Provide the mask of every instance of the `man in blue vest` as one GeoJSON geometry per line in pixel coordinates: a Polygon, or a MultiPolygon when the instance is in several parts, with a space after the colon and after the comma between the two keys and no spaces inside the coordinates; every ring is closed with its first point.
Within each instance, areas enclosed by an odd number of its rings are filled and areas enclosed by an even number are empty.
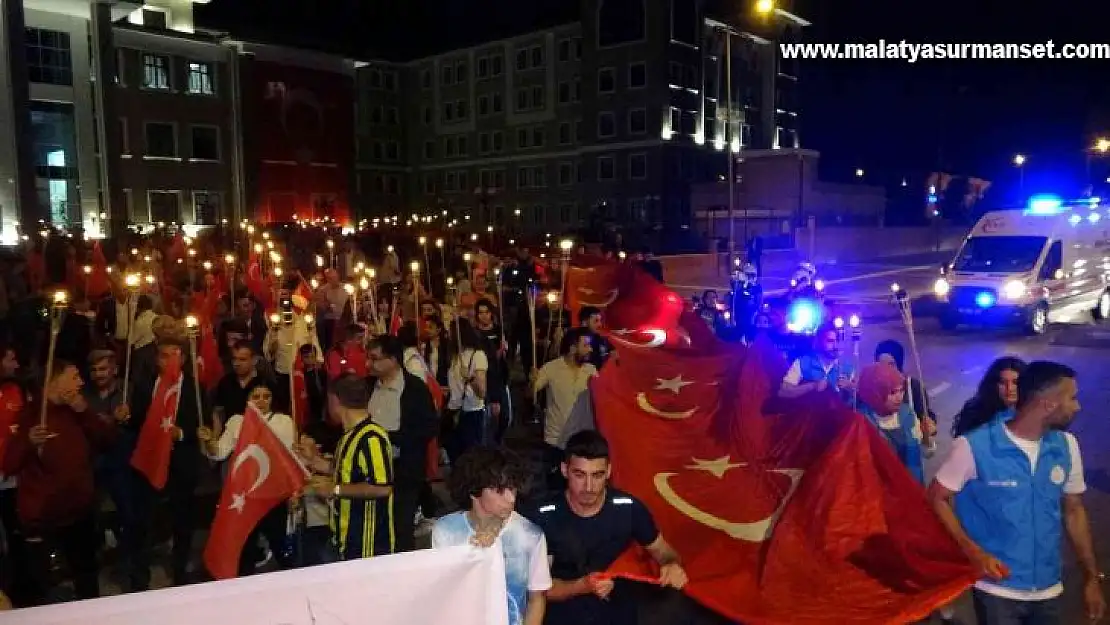
{"type": "Polygon", "coordinates": [[[813,391],[823,391],[830,387],[845,392],[850,392],[855,386],[854,371],[850,363],[840,362],[840,349],[837,329],[830,325],[824,325],[814,335],[812,351],[794,361],[783,378],[779,396],[787,398],[796,398],[813,391]]]}
{"type": "Polygon", "coordinates": [[[979,625],[1054,625],[1062,623],[1062,586],[1061,545],[1065,530],[1075,551],[1084,581],[1083,595],[1088,616],[1093,623],[1102,618],[1105,608],[1088,519],[1081,497],[1086,488],[1077,438],[1065,431],[1078,411],[1076,372],[1063,364],[1042,361],[1031,363],[1018,379],[1018,401],[1015,415],[1009,421],[997,420],[956,439],[950,453],[929,488],[929,497],[937,514],[982,575],[972,594],[979,625]]]}

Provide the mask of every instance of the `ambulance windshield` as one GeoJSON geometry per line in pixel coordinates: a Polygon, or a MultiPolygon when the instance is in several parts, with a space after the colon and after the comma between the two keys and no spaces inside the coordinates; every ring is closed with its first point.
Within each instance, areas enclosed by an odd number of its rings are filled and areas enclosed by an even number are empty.
{"type": "Polygon", "coordinates": [[[954,263],[953,271],[964,272],[1020,273],[1030,271],[1036,263],[1047,242],[1047,237],[1033,236],[988,236],[984,237],[971,237],[966,241],[954,263]]]}

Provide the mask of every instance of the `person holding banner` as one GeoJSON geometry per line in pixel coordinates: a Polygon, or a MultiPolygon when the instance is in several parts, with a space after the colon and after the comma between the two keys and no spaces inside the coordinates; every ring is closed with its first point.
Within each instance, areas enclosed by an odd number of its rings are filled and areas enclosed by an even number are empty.
{"type": "Polygon", "coordinates": [[[509,625],[542,625],[546,604],[545,593],[552,585],[548,562],[547,544],[543,531],[514,510],[517,496],[527,480],[527,471],[518,457],[500,448],[476,447],[462,455],[452,471],[448,485],[452,498],[461,510],[442,517],[435,524],[432,531],[432,548],[472,545],[485,548],[499,542],[504,554],[509,618],[509,625]]]}
{"type": "MultiPolygon", "coordinates": [[[[258,563],[266,560],[258,548],[259,538],[265,537],[272,555],[277,559],[281,568],[288,568],[291,564],[282,557],[289,509],[287,504],[276,506],[262,519],[248,538],[241,553],[239,564],[239,576],[245,576],[253,573],[258,563]]],[[[254,377],[248,390],[248,402],[254,405],[262,419],[281,443],[291,450],[295,440],[295,424],[289,415],[272,412],[274,390],[268,382],[254,377]]],[[[215,461],[226,461],[236,449],[244,419],[244,414],[236,414],[229,419],[221,432],[202,425],[197,432],[197,437],[206,456],[215,461]]]]}
{"type": "Polygon", "coordinates": [[[687,577],[677,554],[660,533],[649,510],[642,502],[630,495],[607,486],[611,472],[609,444],[599,432],[587,430],[572,436],[567,443],[561,470],[567,481],[566,492],[559,493],[539,506],[532,520],[543,530],[549,545],[553,586],[547,593],[547,625],[637,625],[637,606],[621,582],[605,575],[605,571],[634,543],[644,547],[661,568],[656,583],[662,586],[680,589],[687,583],[687,577]]]}

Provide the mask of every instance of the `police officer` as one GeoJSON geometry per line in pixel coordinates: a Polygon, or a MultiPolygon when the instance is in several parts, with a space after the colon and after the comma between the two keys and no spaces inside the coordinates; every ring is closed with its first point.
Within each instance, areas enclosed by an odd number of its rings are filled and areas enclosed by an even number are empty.
{"type": "Polygon", "coordinates": [[[609,487],[607,483],[611,471],[608,442],[597,431],[589,430],[577,433],[568,440],[561,470],[567,481],[566,491],[541,504],[531,519],[545,532],[551,563],[552,588],[547,592],[548,607],[544,623],[548,625],[637,625],[636,605],[624,583],[599,576],[634,542],[644,547],[660,565],[660,584],[673,588],[682,588],[688,579],[677,554],[659,532],[649,511],[640,501],[628,494],[609,487]]]}

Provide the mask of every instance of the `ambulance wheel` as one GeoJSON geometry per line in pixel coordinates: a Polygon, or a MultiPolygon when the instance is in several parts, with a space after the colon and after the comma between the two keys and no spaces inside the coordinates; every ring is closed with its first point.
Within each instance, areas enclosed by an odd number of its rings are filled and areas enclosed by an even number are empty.
{"type": "Polygon", "coordinates": [[[1042,335],[1047,331],[1048,325],[1048,309],[1046,305],[1042,304],[1032,310],[1029,314],[1025,329],[1027,334],[1034,335],[1042,335]]]}
{"type": "Polygon", "coordinates": [[[1106,291],[1104,290],[1099,297],[1098,302],[1092,313],[1093,316],[1096,321],[1104,321],[1110,318],[1110,291],[1106,291]]]}

